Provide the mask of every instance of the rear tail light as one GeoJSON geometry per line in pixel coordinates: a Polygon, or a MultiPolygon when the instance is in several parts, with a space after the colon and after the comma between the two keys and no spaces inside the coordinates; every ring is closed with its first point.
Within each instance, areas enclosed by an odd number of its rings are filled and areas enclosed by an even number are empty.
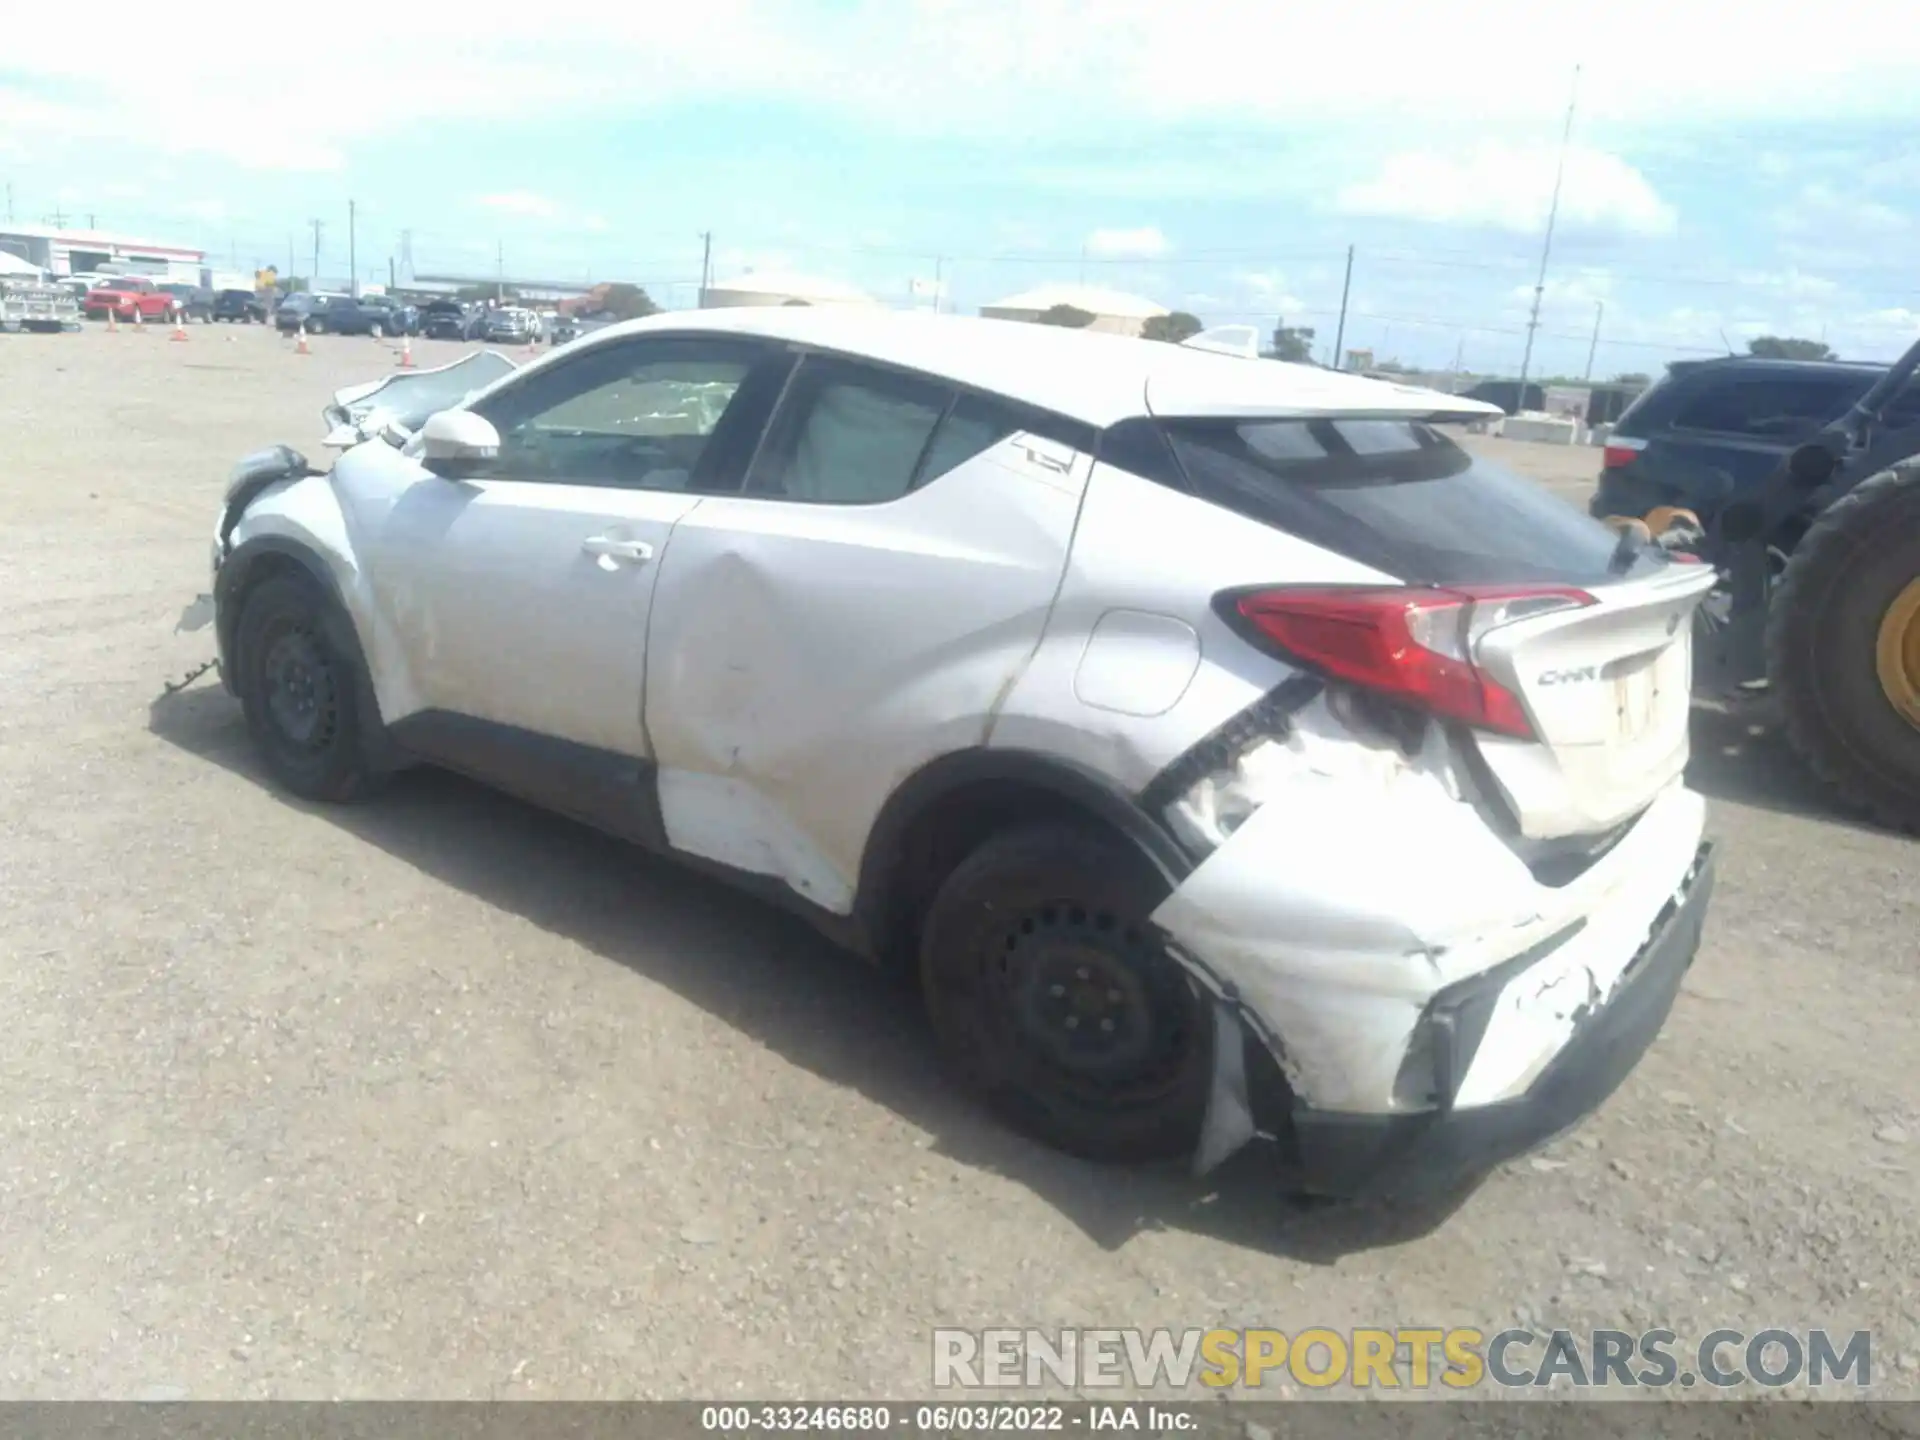
{"type": "Polygon", "coordinates": [[[1632,464],[1646,448],[1647,440],[1631,437],[1610,437],[1603,450],[1603,469],[1618,469],[1632,464]]]}
{"type": "Polygon", "coordinates": [[[1479,640],[1492,630],[1515,621],[1597,603],[1580,589],[1554,586],[1499,587],[1465,586],[1450,588],[1287,587],[1233,593],[1220,597],[1223,614],[1251,641],[1317,671],[1437,716],[1518,738],[1537,738],[1520,698],[1485,673],[1473,659],[1479,640]]]}

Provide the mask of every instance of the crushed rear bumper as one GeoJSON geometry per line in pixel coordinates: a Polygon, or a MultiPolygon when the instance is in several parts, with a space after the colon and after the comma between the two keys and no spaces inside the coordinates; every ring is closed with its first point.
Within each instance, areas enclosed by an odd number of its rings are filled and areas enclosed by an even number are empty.
{"type": "Polygon", "coordinates": [[[1434,1072],[1446,1086],[1439,1106],[1412,1113],[1360,1114],[1320,1111],[1296,1103],[1263,1043],[1242,1025],[1243,1052],[1233,1058],[1244,1075],[1247,1117],[1256,1131],[1281,1138],[1301,1192],[1355,1199],[1439,1192],[1529,1152],[1570,1130],[1607,1100],[1639,1062],[1662,1028],[1698,949],[1715,879],[1713,845],[1701,844],[1689,874],[1656,921],[1648,938],[1604,1003],[1582,1015],[1569,1041],[1520,1096],[1488,1104],[1455,1107],[1452,1094],[1471,1063],[1485,1017],[1513,976],[1502,966],[1436,994],[1429,1012],[1448,1018],[1435,1027],[1434,1072]]]}

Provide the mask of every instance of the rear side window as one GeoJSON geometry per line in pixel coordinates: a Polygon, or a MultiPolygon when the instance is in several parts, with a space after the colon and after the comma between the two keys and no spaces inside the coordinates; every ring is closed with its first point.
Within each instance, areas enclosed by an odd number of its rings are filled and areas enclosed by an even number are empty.
{"type": "MultiPolygon", "coordinates": [[[[1449,585],[1519,582],[1598,583],[1632,571],[1610,572],[1618,543],[1612,531],[1536,485],[1482,460],[1430,426],[1403,420],[1190,421],[1168,423],[1165,432],[1189,487],[1197,496],[1411,583],[1449,585]]],[[[1649,556],[1636,564],[1644,569],[1660,563],[1649,556]]]]}
{"type": "Polygon", "coordinates": [[[1796,440],[1810,435],[1824,423],[1838,416],[1866,389],[1867,380],[1856,381],[1846,376],[1732,378],[1705,386],[1699,394],[1681,402],[1672,423],[1675,429],[1697,430],[1769,440],[1796,440]]]}
{"type": "Polygon", "coordinates": [[[816,503],[867,504],[897,499],[912,488],[924,454],[951,402],[953,393],[942,384],[853,362],[811,356],[801,363],[756,460],[748,482],[747,493],[816,503]]]}

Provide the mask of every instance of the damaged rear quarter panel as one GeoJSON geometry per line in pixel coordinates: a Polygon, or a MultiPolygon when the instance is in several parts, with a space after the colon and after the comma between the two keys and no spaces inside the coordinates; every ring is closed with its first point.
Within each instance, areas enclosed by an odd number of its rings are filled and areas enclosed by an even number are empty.
{"type": "Polygon", "coordinates": [[[1380,573],[1103,462],[1093,467],[1069,565],[1041,645],[995,719],[989,744],[1053,755],[1093,768],[1136,795],[1166,766],[1294,672],[1231,633],[1211,607],[1219,590],[1264,583],[1383,582],[1380,573]],[[1134,638],[1157,626],[1163,636],[1182,634],[1180,664],[1165,667],[1168,677],[1121,708],[1115,706],[1114,664],[1134,638]]]}

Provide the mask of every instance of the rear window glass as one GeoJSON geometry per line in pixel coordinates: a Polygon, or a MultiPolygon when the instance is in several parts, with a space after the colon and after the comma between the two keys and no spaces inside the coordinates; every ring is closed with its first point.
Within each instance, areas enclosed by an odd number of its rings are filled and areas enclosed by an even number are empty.
{"type": "Polygon", "coordinates": [[[1704,387],[1698,395],[1682,403],[1673,420],[1675,428],[1783,440],[1801,439],[1840,414],[1864,392],[1873,377],[1811,376],[1803,377],[1752,377],[1704,387]]]}
{"type": "MultiPolygon", "coordinates": [[[[1518,582],[1597,583],[1625,571],[1610,571],[1618,542],[1613,532],[1539,486],[1480,459],[1431,426],[1402,420],[1184,421],[1167,424],[1167,435],[1189,486],[1200,497],[1412,583],[1449,585],[1518,582]]],[[[1634,571],[1664,563],[1649,554],[1636,562],[1634,571]]]]}

